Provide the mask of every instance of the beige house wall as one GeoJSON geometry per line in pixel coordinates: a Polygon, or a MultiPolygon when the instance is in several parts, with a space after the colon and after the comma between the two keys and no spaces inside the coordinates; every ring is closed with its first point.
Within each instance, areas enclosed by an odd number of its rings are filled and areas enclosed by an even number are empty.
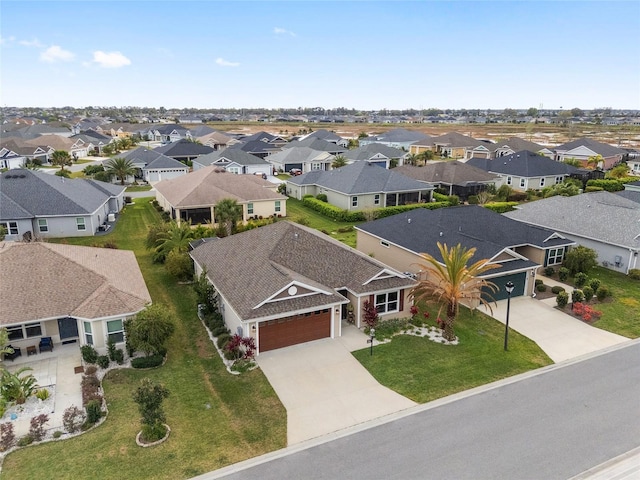
{"type": "Polygon", "coordinates": [[[397,246],[390,243],[388,247],[381,245],[381,240],[364,232],[357,230],[356,249],[401,272],[420,273],[419,263],[424,263],[420,257],[397,246]]]}

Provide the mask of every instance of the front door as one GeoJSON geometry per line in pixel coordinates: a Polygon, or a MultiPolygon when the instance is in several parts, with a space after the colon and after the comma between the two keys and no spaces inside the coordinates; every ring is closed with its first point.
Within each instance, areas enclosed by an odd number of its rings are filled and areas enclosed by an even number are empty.
{"type": "Polygon", "coordinates": [[[60,338],[62,343],[69,343],[76,340],[78,336],[78,328],[76,319],[69,317],[59,318],[58,321],[59,332],[60,338]]]}

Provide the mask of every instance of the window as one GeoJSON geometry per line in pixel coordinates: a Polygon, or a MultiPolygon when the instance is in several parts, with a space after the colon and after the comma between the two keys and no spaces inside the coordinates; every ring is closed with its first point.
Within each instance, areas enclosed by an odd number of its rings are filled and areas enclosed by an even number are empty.
{"type": "Polygon", "coordinates": [[[123,322],[120,318],[119,320],[107,321],[107,325],[108,341],[115,343],[120,343],[124,341],[124,331],[123,322]]]}
{"type": "Polygon", "coordinates": [[[523,188],[526,186],[526,180],[523,178],[521,178],[520,181],[520,187],[523,188]]]}
{"type": "Polygon", "coordinates": [[[512,178],[513,177],[509,176],[507,178],[506,184],[507,182],[507,185],[511,185],[512,183],[512,178]]]}
{"type": "Polygon", "coordinates": [[[390,244],[388,242],[381,240],[380,243],[383,247],[389,248],[390,244]]]}
{"type": "Polygon", "coordinates": [[[374,205],[380,205],[380,194],[375,194],[374,197],[374,205]]]}
{"type": "Polygon", "coordinates": [[[323,170],[322,165],[322,163],[312,163],[311,166],[311,170],[323,170]]]}
{"type": "Polygon", "coordinates": [[[547,265],[554,265],[561,264],[563,260],[564,248],[558,248],[556,249],[550,249],[549,252],[548,258],[547,265]]]}
{"type": "Polygon", "coordinates": [[[558,184],[559,184],[563,182],[563,177],[561,176],[559,176],[555,178],[555,183],[558,184]]]}
{"type": "Polygon", "coordinates": [[[254,212],[254,207],[253,203],[248,203],[247,206],[247,214],[252,215],[254,212]]]}
{"type": "Polygon", "coordinates": [[[36,322],[34,323],[30,323],[25,325],[25,329],[26,335],[27,338],[41,336],[42,334],[41,322],[36,322]]]}
{"type": "Polygon", "coordinates": [[[92,331],[92,327],[90,322],[83,322],[83,325],[85,333],[85,340],[88,345],[94,345],[92,331]]]}
{"type": "Polygon", "coordinates": [[[80,231],[85,231],[86,229],[85,219],[82,217],[78,217],[76,218],[77,230],[80,231]]]}
{"type": "Polygon", "coordinates": [[[545,179],[543,176],[540,180],[540,187],[544,187],[545,183],[545,179]]]}
{"type": "Polygon", "coordinates": [[[375,297],[375,305],[378,313],[387,313],[394,312],[398,311],[398,291],[381,294],[377,294],[375,297]]]}
{"type": "Polygon", "coordinates": [[[39,232],[48,232],[48,227],[47,220],[45,219],[38,219],[38,222],[39,232]]]}
{"type": "Polygon", "coordinates": [[[351,200],[351,206],[353,207],[357,207],[358,205],[358,198],[357,196],[353,196],[351,200]]]}
{"type": "Polygon", "coordinates": [[[21,326],[17,326],[7,327],[8,337],[9,340],[18,340],[24,338],[24,334],[22,326],[20,325],[21,326]]]}
{"type": "Polygon", "coordinates": [[[0,222],[0,226],[4,226],[6,230],[9,235],[18,235],[18,229],[17,222],[0,222]]]}
{"type": "Polygon", "coordinates": [[[275,201],[275,212],[280,212],[281,210],[281,201],[275,201]]]}

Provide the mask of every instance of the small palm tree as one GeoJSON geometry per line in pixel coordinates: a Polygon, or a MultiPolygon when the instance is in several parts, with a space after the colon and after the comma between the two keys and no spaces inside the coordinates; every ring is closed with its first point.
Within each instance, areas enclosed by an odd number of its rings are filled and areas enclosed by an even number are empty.
{"type": "Polygon", "coordinates": [[[159,263],[164,263],[170,252],[175,251],[179,253],[186,253],[189,248],[189,244],[194,238],[194,233],[189,222],[181,222],[180,224],[172,222],[167,230],[159,232],[156,239],[153,257],[153,261],[159,263]]]}
{"type": "Polygon", "coordinates": [[[125,184],[125,180],[128,176],[132,176],[136,174],[137,170],[131,161],[127,159],[121,158],[114,158],[109,160],[105,164],[105,170],[108,174],[116,176],[120,180],[120,184],[123,185],[125,184]]]}
{"type": "Polygon", "coordinates": [[[343,155],[337,155],[334,159],[331,166],[335,169],[342,167],[346,165],[347,165],[347,160],[345,156],[343,155]]]}
{"type": "Polygon", "coordinates": [[[215,215],[217,222],[225,227],[227,237],[231,235],[235,229],[237,222],[241,220],[243,215],[242,206],[238,204],[236,200],[228,198],[222,200],[215,205],[215,215]]]}
{"type": "Polygon", "coordinates": [[[72,158],[69,153],[63,150],[57,150],[52,153],[51,160],[52,165],[56,166],[60,166],[63,171],[65,166],[71,166],[73,162],[72,163],[72,158]]]}
{"type": "Polygon", "coordinates": [[[477,304],[485,305],[492,311],[491,304],[483,297],[484,289],[488,289],[494,294],[499,288],[493,283],[483,279],[479,275],[500,266],[493,264],[489,264],[487,259],[477,261],[470,266],[467,265],[475,253],[475,248],[466,249],[459,244],[451,248],[438,242],[437,246],[442,258],[442,262],[428,254],[420,254],[427,263],[418,265],[426,274],[426,278],[422,280],[411,290],[410,294],[415,302],[436,303],[440,305],[439,316],[443,309],[446,308],[446,318],[444,322],[444,339],[451,341],[455,339],[454,322],[457,317],[460,303],[477,304]]]}

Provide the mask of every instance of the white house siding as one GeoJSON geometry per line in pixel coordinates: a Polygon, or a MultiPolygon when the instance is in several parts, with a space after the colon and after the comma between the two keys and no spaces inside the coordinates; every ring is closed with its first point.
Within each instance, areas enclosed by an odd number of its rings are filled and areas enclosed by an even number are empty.
{"type": "MultiPolygon", "coordinates": [[[[99,213],[92,215],[85,215],[57,217],[39,217],[32,220],[32,231],[35,237],[43,238],[81,236],[93,236],[101,222],[98,221],[99,213]],[[43,233],[40,229],[38,220],[46,220],[47,224],[47,231],[43,233]],[[84,219],[85,230],[78,230],[76,218],[84,219]]],[[[102,222],[106,220],[106,216],[102,215],[102,222]]]]}
{"type": "Polygon", "coordinates": [[[162,169],[144,170],[144,180],[150,183],[155,183],[161,181],[173,179],[188,174],[188,168],[184,169],[162,169]]]}
{"type": "Polygon", "coordinates": [[[249,165],[245,167],[246,171],[244,172],[247,174],[263,174],[263,173],[268,176],[271,175],[272,171],[271,173],[272,168],[270,164],[266,164],[262,165],[254,164],[256,165],[249,165]]]}
{"type": "Polygon", "coordinates": [[[23,239],[23,235],[27,232],[32,232],[32,224],[30,219],[23,219],[19,220],[3,220],[0,222],[7,225],[7,234],[4,241],[19,241],[23,239]],[[12,234],[11,232],[14,223],[17,228],[17,234],[12,234]]]}
{"type": "Polygon", "coordinates": [[[602,242],[575,235],[562,233],[564,236],[576,242],[580,245],[590,248],[596,251],[598,256],[597,260],[602,265],[612,270],[626,274],[628,274],[629,269],[640,268],[640,260],[637,259],[640,257],[640,251],[637,256],[627,247],[616,246],[607,244],[602,242]],[[619,265],[616,265],[616,256],[620,257],[621,261],[619,265]]]}

